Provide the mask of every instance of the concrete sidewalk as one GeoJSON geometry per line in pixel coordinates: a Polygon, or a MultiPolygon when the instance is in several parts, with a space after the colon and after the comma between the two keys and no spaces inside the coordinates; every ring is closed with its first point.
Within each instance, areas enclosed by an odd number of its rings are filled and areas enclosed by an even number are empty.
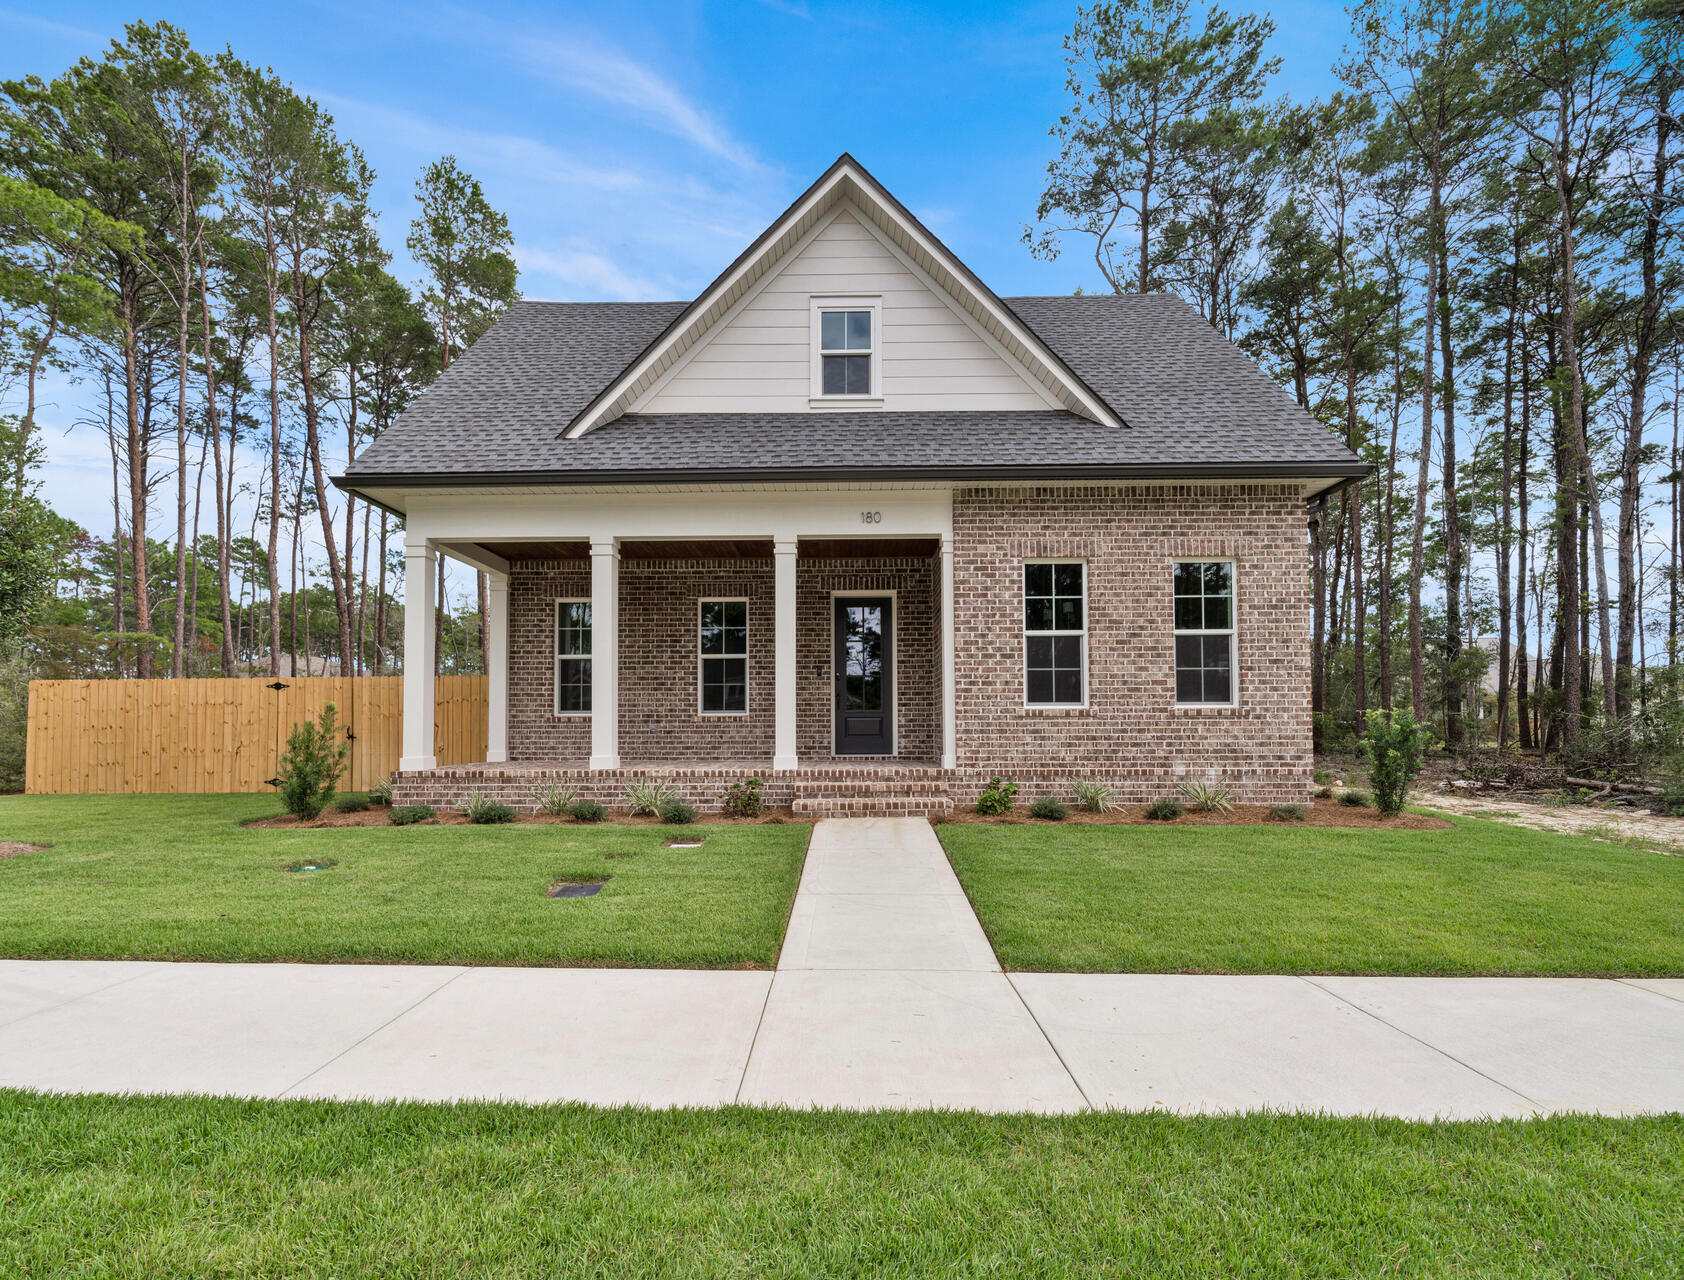
{"type": "Polygon", "coordinates": [[[1066,1111],[1088,1107],[1208,1112],[1265,1108],[1441,1118],[1684,1110],[1684,979],[1642,980],[1228,977],[1002,973],[930,827],[920,820],[848,820],[816,827],[778,972],[0,961],[0,1085],[64,1091],[198,1092],[268,1097],[561,1100],[660,1106],[732,1103],[1066,1111]]]}

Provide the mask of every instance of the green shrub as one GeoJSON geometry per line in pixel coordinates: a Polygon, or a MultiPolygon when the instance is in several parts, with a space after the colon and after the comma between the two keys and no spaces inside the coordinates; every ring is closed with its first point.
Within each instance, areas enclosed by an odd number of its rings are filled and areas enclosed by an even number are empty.
{"type": "Polygon", "coordinates": [[[663,805],[670,799],[678,797],[677,789],[673,784],[663,781],[633,782],[627,786],[624,799],[628,811],[634,816],[658,816],[663,805]]]}
{"type": "Polygon", "coordinates": [[[433,807],[424,803],[393,807],[388,814],[391,825],[409,825],[431,819],[436,815],[433,807]]]}
{"type": "Polygon", "coordinates": [[[1321,786],[1315,790],[1314,797],[1318,799],[1330,799],[1334,795],[1332,788],[1328,786],[1321,786]]]}
{"type": "Polygon", "coordinates": [[[575,821],[583,823],[600,823],[604,819],[606,812],[604,806],[595,800],[587,799],[579,799],[571,806],[570,813],[575,821]]]}
{"type": "Polygon", "coordinates": [[[1306,814],[1305,806],[1298,804],[1278,804],[1269,807],[1266,814],[1266,821],[1283,822],[1301,822],[1305,820],[1306,814]]]}
{"type": "Polygon", "coordinates": [[[370,806],[368,800],[360,796],[346,796],[337,800],[333,807],[337,812],[346,813],[355,813],[367,811],[370,806]]]}
{"type": "Polygon", "coordinates": [[[994,815],[1010,813],[1018,790],[1016,783],[1004,780],[997,775],[990,779],[987,787],[980,793],[976,808],[978,813],[986,815],[994,815]]]}
{"type": "Polygon", "coordinates": [[[1114,788],[1105,783],[1092,780],[1076,780],[1071,783],[1077,809],[1095,813],[1116,810],[1119,806],[1114,788]]]}
{"type": "Polygon", "coordinates": [[[1148,804],[1143,815],[1148,819],[1154,821],[1172,821],[1182,816],[1184,811],[1183,806],[1179,800],[1174,797],[1162,797],[1148,804]]]}
{"type": "Polygon", "coordinates": [[[302,819],[314,820],[333,799],[337,783],[343,771],[350,748],[337,721],[336,703],[327,702],[315,723],[305,721],[296,726],[289,735],[278,773],[280,793],[287,811],[302,819]]]}
{"type": "Polygon", "coordinates": [[[697,815],[696,808],[677,795],[667,797],[660,807],[659,816],[662,822],[671,825],[687,825],[696,821],[697,815]]]}
{"type": "Polygon", "coordinates": [[[515,820],[516,812],[510,805],[495,801],[476,793],[459,806],[470,823],[486,825],[510,823],[515,820]]]}
{"type": "Polygon", "coordinates": [[[1047,796],[1036,799],[1028,806],[1028,813],[1035,818],[1055,822],[1065,820],[1069,815],[1069,809],[1063,802],[1054,797],[1047,796]]]}
{"type": "Polygon", "coordinates": [[[1337,781],[1337,775],[1331,770],[1323,768],[1316,768],[1313,772],[1313,781],[1319,785],[1331,785],[1337,781]]]}
{"type": "Polygon", "coordinates": [[[1674,783],[1664,786],[1653,808],[1655,812],[1665,816],[1684,817],[1684,783],[1674,783]]]}
{"type": "Polygon", "coordinates": [[[1371,797],[1365,792],[1353,789],[1342,792],[1338,795],[1338,800],[1341,805],[1348,807],[1367,807],[1371,805],[1371,797]]]}
{"type": "Polygon", "coordinates": [[[1220,812],[1225,814],[1232,812],[1231,789],[1224,783],[1187,782],[1178,784],[1177,789],[1189,808],[1196,812],[1220,812]]]}
{"type": "Polygon", "coordinates": [[[387,778],[370,786],[367,793],[369,804],[384,806],[390,806],[393,801],[393,792],[391,779],[387,778]]]}
{"type": "Polygon", "coordinates": [[[535,806],[539,811],[551,816],[562,816],[570,813],[577,798],[577,793],[575,789],[553,781],[534,789],[532,796],[535,806]]]}
{"type": "Polygon", "coordinates": [[[754,777],[727,786],[721,796],[722,811],[727,817],[757,818],[763,814],[765,807],[761,779],[754,777]]]}
{"type": "Polygon", "coordinates": [[[1385,816],[1394,816],[1402,811],[1409,789],[1420,772],[1423,735],[1408,709],[1398,709],[1388,717],[1383,711],[1369,711],[1367,719],[1367,735],[1363,746],[1370,765],[1370,784],[1373,788],[1376,805],[1385,816]]]}

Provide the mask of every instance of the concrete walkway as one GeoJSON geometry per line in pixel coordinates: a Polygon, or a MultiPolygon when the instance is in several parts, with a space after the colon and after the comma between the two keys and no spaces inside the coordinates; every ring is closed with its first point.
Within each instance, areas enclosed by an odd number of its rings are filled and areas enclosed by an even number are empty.
{"type": "Polygon", "coordinates": [[[778,972],[0,961],[0,1085],[64,1091],[200,1092],[270,1097],[562,1100],[660,1106],[741,1103],[867,1107],[949,1107],[1057,1112],[1090,1107],[1208,1112],[1270,1108],[1429,1118],[1524,1116],[1565,1109],[1611,1113],[1684,1110],[1684,979],[1641,980],[1226,977],[1002,973],[931,829],[921,820],[830,820],[816,827],[778,972]]]}

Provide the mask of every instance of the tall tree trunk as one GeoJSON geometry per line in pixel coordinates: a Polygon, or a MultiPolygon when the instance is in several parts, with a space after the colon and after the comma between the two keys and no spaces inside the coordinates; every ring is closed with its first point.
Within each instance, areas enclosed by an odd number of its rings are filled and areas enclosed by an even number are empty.
{"type": "Polygon", "coordinates": [[[386,665],[387,607],[387,594],[386,585],[389,521],[388,512],[382,509],[380,519],[378,582],[374,636],[374,668],[377,675],[384,674],[386,665]]]}
{"type": "Polygon", "coordinates": [[[1452,751],[1463,744],[1463,698],[1459,672],[1462,647],[1462,547],[1460,502],[1457,487],[1457,447],[1455,413],[1455,356],[1452,331],[1452,295],[1447,234],[1438,241],[1440,283],[1438,294],[1438,323],[1444,386],[1441,405],[1443,418],[1442,485],[1445,557],[1445,578],[1446,744],[1452,751]]]}
{"type": "Polygon", "coordinates": [[[297,323],[298,359],[306,429],[306,452],[318,510],[338,624],[341,668],[343,673],[351,651],[351,615],[321,457],[319,421],[314,382],[311,324],[308,319],[303,268],[299,253],[295,248],[293,255],[294,302],[298,309],[297,323]]]}
{"type": "Polygon", "coordinates": [[[213,446],[218,578],[218,602],[222,633],[220,660],[223,677],[232,677],[235,672],[235,645],[231,599],[231,528],[229,518],[233,480],[233,439],[229,441],[228,469],[225,476],[210,302],[208,296],[208,274],[202,237],[199,243],[199,271],[201,325],[206,392],[207,428],[213,446]]]}
{"type": "Polygon", "coordinates": [[[153,647],[148,639],[152,628],[150,601],[146,527],[149,459],[149,429],[142,429],[139,357],[139,282],[129,279],[121,290],[122,347],[124,356],[131,557],[134,630],[141,638],[137,643],[135,667],[137,678],[151,678],[154,673],[153,647]]]}
{"type": "MultiPolygon", "coordinates": [[[[280,346],[278,320],[279,278],[279,252],[272,209],[266,195],[263,207],[265,300],[269,361],[270,438],[270,517],[268,526],[269,632],[271,675],[280,675],[279,639],[281,634],[279,564],[279,542],[281,493],[282,427],[280,396],[280,346]]],[[[296,676],[296,652],[294,648],[294,671],[296,676]]]]}
{"type": "Polygon", "coordinates": [[[1580,637],[1577,622],[1582,606],[1577,562],[1569,565],[1568,560],[1577,558],[1577,524],[1581,495],[1581,477],[1589,473],[1588,452],[1583,433],[1585,395],[1579,356],[1576,317],[1578,292],[1574,214],[1567,170],[1569,99],[1565,93],[1558,95],[1557,130],[1552,166],[1557,203],[1561,290],[1559,325],[1560,339],[1559,366],[1570,376],[1570,403],[1566,407],[1568,464],[1564,471],[1570,479],[1562,498],[1563,516],[1562,578],[1566,591],[1563,601],[1568,651],[1564,654],[1565,682],[1563,689],[1562,748],[1570,756],[1579,748],[1582,736],[1583,682],[1579,666],[1580,637]]]}
{"type": "Polygon", "coordinates": [[[1522,326],[1520,359],[1521,381],[1521,420],[1519,436],[1519,528],[1517,540],[1517,572],[1515,602],[1517,646],[1516,662],[1517,680],[1517,706],[1520,745],[1523,750],[1531,750],[1536,743],[1529,701],[1527,631],[1527,565],[1529,550],[1529,513],[1530,361],[1526,329],[1522,326]]]}
{"type": "Polygon", "coordinates": [[[1511,608],[1510,585],[1512,516],[1514,339],[1521,245],[1519,227],[1517,223],[1510,274],[1507,317],[1504,334],[1504,377],[1502,415],[1501,491],[1497,524],[1496,570],[1499,631],[1498,644],[1497,717],[1496,749],[1500,757],[1507,748],[1510,728],[1509,704],[1511,675],[1511,608]]]}
{"type": "Polygon", "coordinates": [[[1431,159],[1425,286],[1424,290],[1421,442],[1411,543],[1409,612],[1408,617],[1412,708],[1417,722],[1426,723],[1427,711],[1422,618],[1422,588],[1424,573],[1424,536],[1434,428],[1434,360],[1438,257],[1434,241],[1439,232],[1442,181],[1436,154],[1431,159]]]}
{"type": "Polygon", "coordinates": [[[1619,640],[1615,692],[1615,714],[1623,725],[1631,713],[1633,639],[1640,604],[1632,567],[1639,537],[1640,466],[1649,385],[1661,305],[1657,261],[1661,222],[1669,191],[1669,146],[1672,123],[1672,78],[1663,74],[1656,78],[1660,87],[1656,108],[1655,143],[1649,195],[1645,202],[1639,254],[1642,284],[1642,299],[1634,335],[1629,415],[1621,465],[1618,583],[1619,591],[1619,640]]]}
{"type": "MultiPolygon", "coordinates": [[[[126,631],[125,621],[124,560],[120,489],[119,454],[115,426],[114,400],[109,365],[102,369],[106,407],[106,431],[111,458],[113,529],[112,546],[114,561],[113,586],[113,631],[120,636],[126,631]]],[[[121,640],[114,642],[112,652],[114,677],[120,679],[124,677],[125,669],[121,640]]]]}

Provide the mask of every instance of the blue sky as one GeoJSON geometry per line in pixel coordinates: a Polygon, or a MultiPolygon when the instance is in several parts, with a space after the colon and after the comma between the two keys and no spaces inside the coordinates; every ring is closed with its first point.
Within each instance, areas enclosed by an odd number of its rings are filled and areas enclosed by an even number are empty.
{"type": "MultiPolygon", "coordinates": [[[[421,167],[447,151],[481,180],[491,201],[511,215],[524,296],[551,300],[692,297],[842,150],[850,150],[1000,294],[1061,293],[1102,284],[1079,245],[1057,263],[1036,262],[1018,240],[1032,214],[1052,144],[1047,133],[1065,100],[1061,42],[1076,12],[1067,0],[1013,7],[752,0],[716,4],[600,5],[175,4],[145,12],[101,2],[9,7],[0,0],[0,76],[55,75],[82,54],[98,54],[127,20],[168,18],[206,52],[228,45],[322,102],[379,173],[374,199],[397,274],[410,276],[402,244],[421,167]]],[[[45,495],[65,514],[96,529],[109,526],[104,439],[72,430],[83,392],[60,383],[44,412],[50,459],[45,495]]],[[[1274,88],[1302,101],[1337,88],[1331,69],[1348,29],[1342,5],[1300,0],[1272,7],[1283,68],[1274,88]]]]}

